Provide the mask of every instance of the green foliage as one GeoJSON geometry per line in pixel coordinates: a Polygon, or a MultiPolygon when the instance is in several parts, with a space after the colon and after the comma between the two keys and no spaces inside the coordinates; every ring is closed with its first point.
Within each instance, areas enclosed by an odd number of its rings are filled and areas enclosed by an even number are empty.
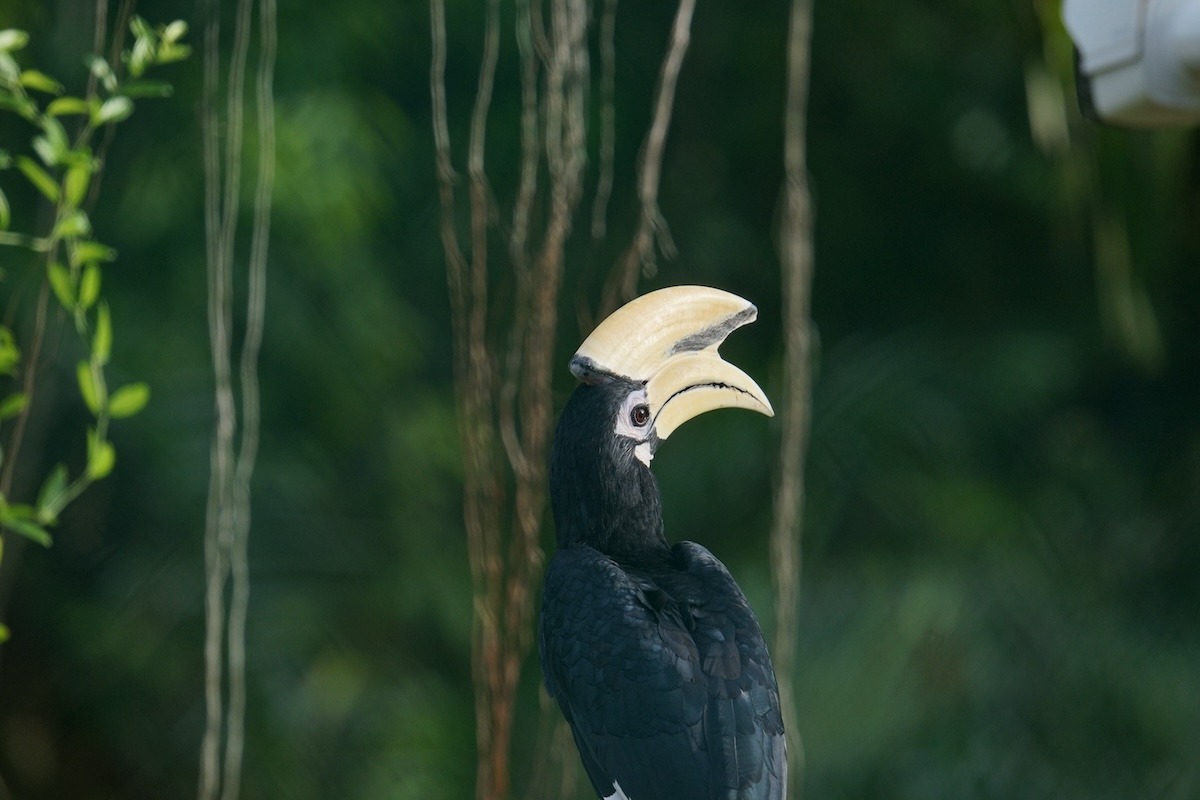
{"type": "MultiPolygon", "coordinates": [[[[816,3],[809,153],[817,204],[814,312],[822,339],[810,456],[796,688],[807,760],[806,798],[1121,800],[1200,797],[1200,630],[1200,412],[1200,268],[1196,135],[1072,129],[1071,157],[1043,155],[1029,134],[1022,74],[1044,54],[1025,5],[816,3]],[[1102,336],[1086,221],[1077,204],[1097,197],[1081,183],[1098,168],[1107,176],[1103,198],[1129,209],[1129,248],[1162,330],[1166,357],[1157,376],[1129,368],[1102,336]],[[1076,159],[1088,139],[1104,143],[1099,165],[1076,159]]],[[[255,485],[244,798],[455,800],[472,796],[475,739],[470,662],[471,589],[464,545],[445,280],[433,209],[427,3],[297,3],[284,20],[278,88],[279,178],[271,253],[288,269],[271,280],[262,367],[263,435],[255,485]]],[[[201,695],[203,532],[210,414],[198,137],[180,136],[200,99],[197,68],[169,104],[145,104],[128,77],[121,89],[137,106],[105,160],[106,185],[79,263],[94,263],[119,333],[106,373],[110,407],[123,384],[148,379],[154,402],[114,438],[122,466],[63,512],[50,556],[24,560],[5,620],[18,635],[5,647],[0,696],[0,772],[15,797],[193,796],[201,695]],[[32,773],[8,754],[42,741],[58,769],[32,773]]],[[[681,254],[641,288],[692,281],[724,286],[756,301],[761,318],[729,339],[727,357],[758,378],[774,402],[780,333],[774,245],[778,217],[784,6],[699,8],[664,162],[662,209],[681,254]]],[[[668,537],[703,542],[729,565],[771,631],[767,540],[775,453],[769,424],[731,412],[706,415],[665,443],[654,463],[664,495],[668,537]]],[[[636,217],[635,163],[673,4],[620,5],[617,24],[617,166],[610,222],[636,217]]],[[[526,664],[513,759],[514,797],[588,799],[570,741],[541,728],[535,655],[526,664]],[[566,792],[530,790],[530,774],[560,749],[575,767],[566,792]]],[[[564,363],[587,324],[606,269],[625,242],[594,243],[576,219],[555,368],[557,409],[574,384],[564,363]]],[[[449,98],[456,155],[467,145],[480,46],[478,4],[449,3],[449,98]]],[[[501,57],[485,163],[495,198],[508,197],[515,182],[521,96],[508,49],[501,57]]],[[[65,342],[60,395],[76,395],[76,362],[90,359],[99,299],[88,308],[88,338],[65,342]]],[[[18,0],[46,22],[33,38],[69,50],[68,30],[42,0],[18,0]]],[[[77,474],[87,433],[67,429],[45,457],[77,474]]],[[[0,184],[41,198],[10,162],[0,184]]],[[[70,133],[91,114],[85,104],[56,115],[70,133]]],[[[45,482],[31,482],[35,510],[56,508],[45,482]]],[[[41,160],[9,137],[0,146],[41,160]]],[[[22,129],[5,111],[0,131],[22,129]]],[[[86,298],[82,270],[71,300],[86,298]]],[[[57,255],[69,279],[72,252],[57,255]]],[[[13,192],[13,223],[25,216],[13,192]]]]}
{"type": "MultiPolygon", "coordinates": [[[[9,485],[0,485],[0,526],[46,547],[53,541],[46,528],[56,525],[60,512],[94,482],[109,476],[115,464],[115,450],[108,438],[109,421],[134,416],[146,406],[150,395],[148,384],[135,382],[108,393],[106,371],[112,353],[113,323],[108,304],[102,300],[102,266],[114,260],[115,250],[94,239],[88,201],[101,162],[93,146],[96,134],[130,118],[135,108],[133,97],[160,97],[170,95],[170,85],[140,80],[148,69],[187,58],[190,49],[180,41],[188,28],[180,21],[155,28],[136,15],[129,26],[135,41],[121,56],[128,78],[99,55],[84,59],[95,86],[81,96],[65,95],[65,84],[37,69],[21,69],[16,54],[30,43],[28,34],[18,30],[0,30],[0,110],[15,114],[34,127],[29,154],[0,154],[0,168],[12,166],[53,209],[48,231],[26,233],[10,232],[11,212],[6,195],[0,187],[0,244],[30,249],[43,259],[46,280],[57,303],[69,317],[88,356],[77,363],[78,391],[93,420],[86,428],[86,463],[73,479],[64,464],[56,465],[44,479],[35,506],[8,502],[9,485]],[[70,134],[60,119],[69,120],[78,127],[70,134]]],[[[37,411],[34,377],[37,364],[24,364],[12,330],[0,326],[0,373],[21,384],[0,401],[0,423],[11,422],[10,431],[22,429],[26,416],[37,411]]],[[[35,338],[46,335],[40,328],[30,334],[35,338]]],[[[12,451],[21,439],[11,435],[12,451]]],[[[5,455],[15,460],[16,451],[5,455]]]]}
{"type": "Polygon", "coordinates": [[[108,402],[108,412],[110,417],[114,419],[120,419],[136,415],[146,406],[150,397],[150,389],[147,383],[141,382],[123,386],[113,392],[108,402]]]}
{"type": "Polygon", "coordinates": [[[13,377],[20,361],[20,351],[16,344],[12,331],[6,327],[0,326],[0,374],[13,377]]]}

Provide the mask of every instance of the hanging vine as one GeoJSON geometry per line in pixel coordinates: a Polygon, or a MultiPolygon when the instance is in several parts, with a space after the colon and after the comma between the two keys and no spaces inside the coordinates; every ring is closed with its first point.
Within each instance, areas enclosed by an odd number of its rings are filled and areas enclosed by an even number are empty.
{"type": "Polygon", "coordinates": [[[253,0],[238,0],[225,94],[225,119],[222,127],[218,111],[221,69],[220,0],[202,0],[206,21],[204,44],[204,87],[202,119],[209,328],[215,384],[216,423],[213,435],[205,537],[206,591],[205,682],[206,722],[200,757],[199,798],[236,800],[240,791],[246,698],[245,631],[250,589],[247,547],[251,523],[250,484],[258,449],[259,423],[258,355],[263,337],[267,262],[275,164],[273,74],[276,51],[276,0],[259,0],[259,45],[255,88],[258,138],[256,187],[247,274],[246,328],[238,357],[239,396],[235,394],[233,328],[234,260],[240,209],[241,171],[243,158],[244,88],[252,22],[253,0]]]}
{"type": "Polygon", "coordinates": [[[781,431],[778,474],[770,542],[776,625],[773,653],[779,684],[781,705],[788,738],[789,797],[800,798],[803,786],[804,753],[792,687],[795,669],[802,556],[801,548],[805,502],[805,462],[810,429],[812,380],[812,330],[810,302],[813,267],[813,216],[806,157],[807,106],[811,52],[812,0],[793,0],[788,41],[788,61],[784,132],[784,206],[780,236],[784,345],[784,392],[780,412],[781,431]]]}
{"type": "MultiPolygon", "coordinates": [[[[499,800],[510,796],[509,753],[516,687],[532,630],[531,586],[543,560],[539,542],[546,493],[545,464],[552,417],[549,369],[566,241],[570,234],[585,172],[589,86],[588,25],[596,10],[583,0],[550,0],[548,25],[541,17],[542,3],[516,0],[514,33],[521,66],[520,169],[506,241],[515,286],[498,309],[489,261],[489,239],[501,232],[483,157],[501,37],[499,0],[486,0],[480,70],[470,117],[466,159],[469,218],[466,235],[460,234],[457,214],[458,176],[453,163],[447,78],[445,0],[430,0],[432,47],[430,81],[443,247],[452,312],[459,430],[464,461],[464,518],[474,593],[472,660],[476,705],[477,798],[499,800]],[[511,321],[503,336],[496,336],[497,319],[511,321]],[[550,184],[538,193],[543,170],[550,184]]],[[[810,0],[795,0],[790,38],[785,165],[785,219],[782,237],[787,345],[787,381],[772,550],[779,629],[776,648],[795,760],[792,773],[799,786],[801,754],[790,690],[800,569],[799,532],[803,506],[803,460],[807,437],[810,393],[808,295],[812,267],[811,220],[804,157],[804,108],[807,100],[810,0]]],[[[690,40],[695,0],[679,0],[663,60],[637,168],[638,221],[630,241],[605,282],[599,317],[636,295],[639,276],[653,272],[656,251],[672,258],[675,250],[657,198],[678,80],[690,40]]],[[[613,181],[616,0],[605,0],[600,11],[600,168],[590,222],[594,239],[607,232],[606,212],[613,181]]],[[[562,765],[556,786],[549,763],[566,745],[565,726],[548,723],[543,713],[540,754],[531,782],[534,796],[569,795],[572,772],[562,765]]]]}
{"type": "MultiPolygon", "coordinates": [[[[39,287],[32,307],[32,322],[20,329],[19,319],[30,312],[19,291],[6,292],[7,315],[0,327],[0,462],[0,608],[5,602],[22,546],[29,541],[48,547],[62,511],[97,481],[109,476],[116,463],[116,452],[108,434],[111,422],[138,414],[150,399],[149,385],[139,381],[110,389],[108,368],[114,341],[113,317],[102,293],[103,274],[118,253],[97,238],[90,216],[98,200],[102,164],[116,127],[130,118],[141,98],[169,96],[171,85],[146,78],[148,71],[187,58],[191,49],[182,41],[188,29],[183,20],[156,27],[133,15],[131,2],[123,3],[109,58],[102,57],[108,21],[106,3],[98,4],[93,45],[96,52],[85,59],[89,75],[86,89],[78,96],[67,94],[63,84],[38,69],[21,67],[19,59],[30,38],[23,30],[0,30],[0,113],[12,115],[34,129],[29,152],[0,152],[0,171],[13,169],[49,210],[42,222],[27,233],[12,229],[12,212],[0,180],[0,245],[32,253],[32,281],[39,287]],[[68,320],[76,336],[70,347],[83,352],[75,368],[79,396],[92,418],[81,441],[87,447],[83,467],[72,471],[65,462],[52,467],[44,477],[31,474],[35,459],[23,457],[31,418],[47,406],[39,400],[44,367],[62,342],[62,330],[68,320]],[[123,51],[125,27],[135,37],[132,47],[123,51]],[[8,563],[2,562],[6,542],[11,544],[8,563]]],[[[0,643],[10,635],[0,623],[0,643]]]]}
{"type": "Polygon", "coordinates": [[[446,31],[444,0],[431,0],[432,63],[431,79],[441,223],[454,330],[456,395],[464,468],[464,517],[474,592],[472,664],[476,697],[477,797],[499,800],[510,793],[509,754],[517,685],[531,641],[534,579],[542,563],[540,540],[546,489],[545,467],[552,414],[551,367],[565,246],[579,200],[586,157],[586,102],[589,73],[586,45],[589,8],[582,0],[552,1],[547,28],[536,7],[526,0],[518,2],[514,31],[521,59],[522,103],[519,183],[513,202],[513,218],[506,250],[517,283],[508,317],[513,321],[502,338],[489,335],[497,305],[489,295],[489,237],[495,226],[493,199],[486,172],[485,148],[500,34],[500,0],[487,0],[480,72],[470,118],[467,154],[469,222],[465,253],[456,224],[457,175],[453,162],[445,81],[446,31]],[[543,164],[549,181],[545,196],[537,193],[543,164]],[[533,212],[539,197],[546,203],[544,216],[533,212]]]}

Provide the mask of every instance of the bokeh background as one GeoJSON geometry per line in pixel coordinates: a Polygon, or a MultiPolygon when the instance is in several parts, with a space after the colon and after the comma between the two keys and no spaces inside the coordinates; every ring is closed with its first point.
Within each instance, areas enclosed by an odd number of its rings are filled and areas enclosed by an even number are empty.
{"type": "MultiPolygon", "coordinates": [[[[1139,132],[1103,129],[1078,118],[1069,78],[1070,53],[1051,2],[816,2],[808,151],[816,214],[813,313],[818,339],[796,689],[809,798],[1195,798],[1200,792],[1200,140],[1195,131],[1139,132]]],[[[440,247],[429,95],[430,13],[424,2],[292,0],[280,5],[276,103],[279,163],[262,359],[263,442],[254,480],[245,798],[466,798],[473,795],[475,749],[470,663],[470,584],[462,519],[444,259],[440,247]]],[[[206,315],[198,55],[161,73],[177,86],[172,100],[141,102],[110,148],[95,230],[121,253],[104,280],[115,323],[114,376],[151,382],[152,405],[114,430],[118,468],[65,512],[53,546],[6,553],[0,595],[12,639],[0,648],[0,777],[12,798],[168,798],[194,795],[203,718],[203,537],[213,411],[206,315]]],[[[774,397],[782,390],[778,237],[787,2],[698,4],[665,159],[660,202],[679,252],[639,284],[712,283],[754,300],[761,316],[724,350],[774,397]]],[[[771,629],[767,544],[778,431],[760,417],[723,412],[695,421],[656,458],[671,537],[700,540],[726,561],[771,629]]],[[[556,365],[555,408],[573,386],[564,364],[584,332],[574,308],[592,306],[637,217],[634,172],[674,6],[627,3],[617,9],[616,172],[607,239],[591,239],[584,212],[569,245],[556,365]]],[[[82,0],[2,0],[0,25],[32,32],[26,58],[79,91],[93,31],[93,3],[82,0]]],[[[64,340],[29,447],[43,464],[80,463],[86,411],[75,397],[72,343],[64,340]]],[[[447,80],[454,144],[460,157],[482,49],[481,4],[450,0],[447,80]]],[[[505,35],[489,136],[489,170],[499,198],[511,197],[518,143],[519,82],[511,35],[505,35]]],[[[539,675],[532,658],[523,677],[513,756],[514,796],[522,798],[536,761],[539,675]]],[[[190,19],[194,44],[202,30],[193,3],[139,0],[136,11],[151,20],[190,19]]],[[[0,173],[17,219],[36,220],[36,203],[13,171],[0,173]]],[[[17,251],[2,251],[6,296],[37,283],[17,251]]],[[[33,133],[6,114],[0,136],[14,150],[33,133]]]]}

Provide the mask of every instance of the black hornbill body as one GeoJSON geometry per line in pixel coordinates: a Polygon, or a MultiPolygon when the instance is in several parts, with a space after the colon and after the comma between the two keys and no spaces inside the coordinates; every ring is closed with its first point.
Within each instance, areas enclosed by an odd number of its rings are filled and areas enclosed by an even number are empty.
{"type": "Polygon", "coordinates": [[[744,595],[723,564],[705,548],[693,542],[668,543],[663,528],[659,489],[649,466],[656,448],[684,421],[714,408],[737,406],[772,414],[769,402],[752,378],[719,357],[716,349],[732,330],[753,320],[757,311],[749,302],[720,290],[687,286],[661,290],[643,296],[615,312],[588,337],[570,363],[580,382],[562,413],[551,454],[550,489],[558,548],[545,573],[539,643],[544,680],[570,725],[586,771],[599,797],[617,800],[778,800],[787,792],[785,746],[776,681],[761,629],[744,595]]]}

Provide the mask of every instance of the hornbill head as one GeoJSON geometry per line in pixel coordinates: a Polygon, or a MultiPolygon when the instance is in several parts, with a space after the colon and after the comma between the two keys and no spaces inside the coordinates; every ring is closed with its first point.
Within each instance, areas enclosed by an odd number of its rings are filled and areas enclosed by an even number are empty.
{"type": "Polygon", "coordinates": [[[560,547],[580,540],[610,551],[614,534],[626,539],[639,529],[657,541],[662,539],[658,492],[648,468],[658,445],[683,423],[707,411],[728,407],[747,408],[772,417],[773,410],[761,387],[743,371],[719,357],[718,348],[733,330],[756,319],[756,306],[729,292],[703,286],[678,286],[658,290],[636,298],[609,316],[586,338],[569,363],[572,373],[581,381],[564,410],[556,433],[551,462],[551,494],[560,547]]]}

